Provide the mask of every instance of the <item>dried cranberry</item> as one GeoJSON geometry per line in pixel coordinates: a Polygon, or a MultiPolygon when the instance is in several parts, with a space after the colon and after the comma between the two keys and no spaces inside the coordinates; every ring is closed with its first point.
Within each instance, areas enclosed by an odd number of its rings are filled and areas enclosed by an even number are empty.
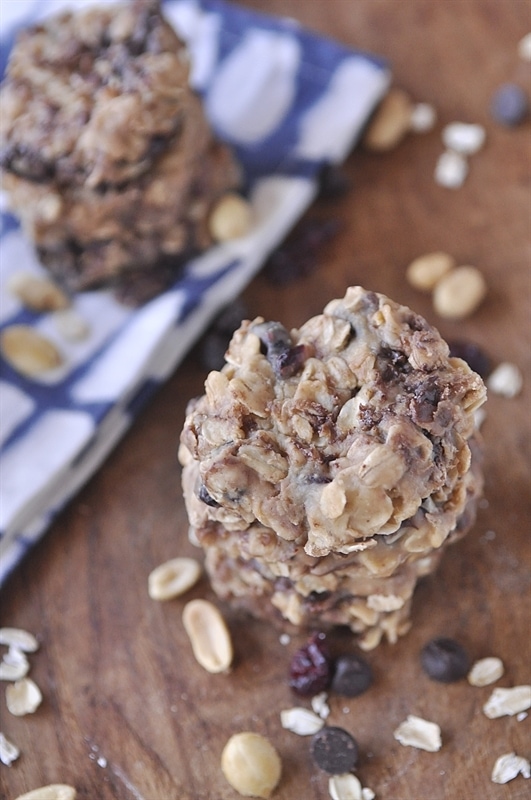
{"type": "Polygon", "coordinates": [[[326,636],[322,633],[314,633],[305,645],[294,654],[290,666],[290,677],[289,684],[293,691],[302,696],[313,696],[328,688],[332,677],[331,658],[326,642],[326,636]]]}
{"type": "Polygon", "coordinates": [[[460,358],[468,363],[470,368],[484,379],[491,373],[491,361],[488,355],[476,344],[472,342],[464,340],[449,341],[450,356],[460,358]]]}

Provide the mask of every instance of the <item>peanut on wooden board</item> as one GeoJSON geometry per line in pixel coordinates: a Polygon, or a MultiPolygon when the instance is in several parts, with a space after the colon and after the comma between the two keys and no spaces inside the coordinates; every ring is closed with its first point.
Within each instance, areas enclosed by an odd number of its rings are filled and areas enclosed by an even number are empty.
{"type": "Polygon", "coordinates": [[[204,669],[211,673],[220,673],[228,670],[233,660],[233,649],[230,634],[225,621],[218,608],[208,601],[201,599],[196,599],[188,602],[184,608],[182,617],[184,626],[190,640],[195,658],[204,669]]]}
{"type": "Polygon", "coordinates": [[[279,783],[282,769],[280,757],[271,743],[262,735],[252,732],[242,732],[234,735],[229,739],[222,752],[221,765],[223,773],[232,787],[242,795],[263,798],[268,798],[279,783]]]}
{"type": "Polygon", "coordinates": [[[381,152],[387,151],[397,146],[411,128],[411,121],[414,104],[406,92],[398,88],[391,88],[378,107],[364,135],[363,144],[366,149],[381,152]]]}
{"type": "Polygon", "coordinates": [[[64,784],[51,784],[46,786],[40,787],[23,794],[16,798],[16,800],[75,800],[77,793],[74,787],[64,784]]]}
{"type": "Polygon", "coordinates": [[[442,251],[437,251],[425,254],[413,260],[406,269],[406,278],[412,287],[420,291],[431,292],[439,281],[452,269],[456,266],[454,258],[449,254],[442,251]]]}
{"type": "Polygon", "coordinates": [[[201,574],[201,565],[194,558],[178,557],[169,560],[155,568],[150,574],[148,580],[148,593],[152,599],[164,601],[177,597],[185,593],[195,585],[201,574]]]}
{"type": "Polygon", "coordinates": [[[433,291],[433,303],[435,311],[442,317],[454,319],[462,319],[473,313],[479,306],[487,294],[487,286],[484,278],[480,270],[473,266],[466,265],[458,267],[450,271],[437,282],[433,291]]]}

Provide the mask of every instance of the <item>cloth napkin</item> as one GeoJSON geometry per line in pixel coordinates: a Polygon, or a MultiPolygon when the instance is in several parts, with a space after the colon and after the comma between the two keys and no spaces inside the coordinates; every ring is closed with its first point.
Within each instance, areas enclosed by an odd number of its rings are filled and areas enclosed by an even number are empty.
{"type": "MultiPolygon", "coordinates": [[[[137,310],[122,307],[107,291],[86,291],[74,298],[74,309],[91,327],[88,339],[68,344],[57,332],[50,314],[38,315],[24,309],[6,287],[10,275],[21,270],[44,273],[29,242],[25,239],[15,219],[4,209],[1,214],[0,249],[0,330],[14,323],[27,323],[53,341],[64,356],[64,366],[36,380],[28,380],[0,361],[0,584],[49,526],[55,515],[96,470],[133,421],[141,406],[172,372],[218,311],[239,294],[315,197],[319,172],[325,163],[340,163],[348,155],[373,108],[388,88],[391,76],[385,62],[304,30],[295,20],[260,15],[222,0],[168,0],[162,4],[165,15],[188,44],[192,62],[191,83],[203,99],[206,112],[217,135],[232,146],[242,164],[256,223],[247,237],[215,247],[189,263],[173,287],[137,310]]],[[[0,21],[0,67],[3,71],[17,30],[55,11],[89,5],[93,0],[21,0],[3,5],[0,21]]],[[[2,195],[0,209],[8,208],[2,195]]]]}

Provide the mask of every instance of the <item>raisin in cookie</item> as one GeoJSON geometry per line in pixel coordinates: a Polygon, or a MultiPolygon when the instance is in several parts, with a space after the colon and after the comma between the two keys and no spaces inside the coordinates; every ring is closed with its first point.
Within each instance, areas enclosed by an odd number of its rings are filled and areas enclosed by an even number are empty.
{"type": "Polygon", "coordinates": [[[213,137],[199,98],[188,87],[189,63],[187,49],[161,14],[156,0],[135,0],[131,3],[64,12],[22,32],[13,48],[1,90],[0,163],[10,205],[34,245],[43,264],[71,291],[112,283],[120,285],[122,293],[134,303],[141,301],[168,285],[184,258],[210,244],[206,221],[212,203],[225,191],[237,187],[241,175],[230,151],[213,137]]]}
{"type": "Polygon", "coordinates": [[[411,598],[418,578],[434,570],[446,545],[462,536],[474,521],[476,503],[482,489],[481,450],[474,412],[485,400],[484,382],[462,360],[449,357],[449,349],[436,330],[418,315],[381,295],[353,286],[342,300],[331,301],[321,314],[290,333],[278,322],[246,321],[233,336],[222,371],[209,373],[204,396],[190,403],[181,437],[184,494],[193,540],[204,548],[207,567],[215,592],[260,616],[268,616],[300,626],[346,625],[359,634],[361,647],[375,647],[384,634],[391,642],[408,629],[411,598]]]}

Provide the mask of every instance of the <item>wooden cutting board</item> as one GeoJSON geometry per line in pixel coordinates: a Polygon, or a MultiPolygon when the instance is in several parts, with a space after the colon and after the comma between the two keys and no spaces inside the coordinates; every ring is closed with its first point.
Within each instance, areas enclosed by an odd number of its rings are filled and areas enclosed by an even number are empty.
{"type": "MultiPolygon", "coordinates": [[[[412,631],[395,646],[383,645],[367,655],[376,675],[373,688],[355,700],[330,697],[330,721],[355,735],[362,751],[358,774],[379,800],[517,799],[529,796],[530,783],[520,776],[505,787],[490,782],[495,758],[511,751],[530,758],[529,719],[487,719],[481,709],[494,687],[473,688],[464,680],[452,685],[434,684],[420,670],[418,654],[423,644],[436,635],[453,636],[466,645],[473,659],[496,654],[507,669],[497,687],[530,683],[530,358],[530,123],[509,130],[491,121],[488,102],[499,84],[515,80],[531,93],[530,66],[519,59],[516,45],[531,27],[531,5],[523,0],[247,0],[250,8],[292,16],[326,36],[389,57],[397,85],[437,108],[439,120],[433,132],[409,137],[393,151],[379,156],[356,149],[345,166],[353,188],[339,200],[315,203],[307,218],[340,220],[342,230],[320,251],[317,269],[304,279],[280,288],[259,275],[244,293],[249,312],[296,327],[351,284],[360,283],[414,308],[449,337],[476,341],[497,362],[514,361],[524,373],[524,391],[515,399],[491,396],[484,425],[486,496],[473,531],[447,554],[438,573],[422,582],[415,595],[412,631]],[[439,249],[449,251],[459,262],[478,265],[489,284],[488,298],[472,317],[457,324],[436,317],[429,297],[416,292],[404,281],[405,267],[417,255],[439,249]],[[470,159],[470,174],[460,190],[441,189],[432,179],[444,124],[458,120],[486,125],[487,146],[470,159]],[[392,732],[410,713],[439,723],[444,744],[437,754],[401,746],[392,732]]],[[[0,697],[1,728],[23,751],[18,761],[0,770],[0,799],[12,800],[25,791],[49,783],[72,783],[82,800],[236,800],[220,771],[220,752],[231,733],[247,729],[267,734],[282,756],[284,774],[274,797],[283,800],[327,798],[327,777],[311,764],[308,740],[280,728],[279,711],[297,703],[287,685],[288,662],[304,635],[281,645],[278,631],[224,610],[235,641],[236,661],[230,675],[209,675],[196,664],[180,620],[184,599],[159,604],[147,596],[147,576],[156,565],[179,554],[199,555],[187,540],[187,522],[180,491],[177,443],[188,399],[202,392],[205,371],[191,355],[159,392],[100,471],[71,504],[3,589],[0,624],[25,628],[39,635],[42,648],[31,657],[32,673],[45,698],[35,715],[14,719],[0,697]]],[[[189,596],[214,598],[205,578],[189,596]]],[[[334,640],[334,648],[356,650],[350,635],[334,640]]]]}

